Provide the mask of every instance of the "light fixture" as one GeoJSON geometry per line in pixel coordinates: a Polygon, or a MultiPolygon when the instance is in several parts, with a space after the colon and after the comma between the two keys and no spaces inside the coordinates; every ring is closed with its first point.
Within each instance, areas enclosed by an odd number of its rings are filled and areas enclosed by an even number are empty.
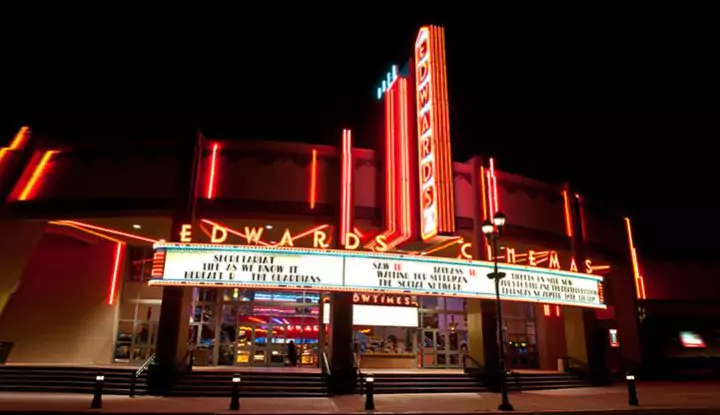
{"type": "Polygon", "coordinates": [[[493,223],[496,227],[501,228],[505,225],[506,220],[506,216],[501,212],[496,212],[493,218],[493,223]]]}
{"type": "Polygon", "coordinates": [[[269,230],[272,229],[273,229],[273,225],[268,224],[268,225],[265,226],[265,228],[269,230]]]}
{"type": "Polygon", "coordinates": [[[139,224],[134,224],[131,226],[135,229],[141,229],[141,225],[139,224]]]}
{"type": "Polygon", "coordinates": [[[492,223],[486,220],[481,226],[482,232],[486,235],[493,233],[494,229],[494,227],[492,223]]]}

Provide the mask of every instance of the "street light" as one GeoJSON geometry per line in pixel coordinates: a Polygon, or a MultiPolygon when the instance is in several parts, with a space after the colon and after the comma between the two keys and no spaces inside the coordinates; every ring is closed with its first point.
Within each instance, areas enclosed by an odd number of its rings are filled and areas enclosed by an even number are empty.
{"type": "Polygon", "coordinates": [[[488,278],[493,279],[495,283],[497,310],[497,335],[499,350],[500,380],[500,385],[502,397],[502,401],[498,408],[500,410],[511,411],[515,408],[510,404],[507,390],[505,352],[505,341],[503,333],[503,329],[502,310],[500,300],[500,281],[506,274],[498,271],[498,240],[501,236],[502,230],[506,222],[506,216],[500,212],[496,212],[491,222],[486,220],[482,225],[481,228],[487,239],[492,244],[493,254],[493,272],[488,274],[488,278]]]}

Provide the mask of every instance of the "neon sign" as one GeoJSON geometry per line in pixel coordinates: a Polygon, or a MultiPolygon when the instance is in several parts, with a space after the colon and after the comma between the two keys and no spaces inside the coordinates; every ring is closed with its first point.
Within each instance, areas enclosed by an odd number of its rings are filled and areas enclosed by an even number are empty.
{"type": "MultiPolygon", "coordinates": [[[[558,252],[553,250],[529,250],[525,252],[518,253],[515,248],[509,247],[504,247],[505,255],[498,255],[498,259],[510,264],[522,264],[537,267],[544,267],[549,269],[558,270],[563,269],[558,252]]],[[[589,274],[595,274],[601,271],[606,271],[610,269],[610,265],[594,265],[592,259],[586,259],[582,264],[583,270],[579,271],[579,266],[575,258],[570,257],[570,259],[563,263],[567,265],[565,269],[571,272],[581,272],[589,274]]],[[[457,258],[472,259],[472,243],[468,242],[460,245],[460,252],[457,258]]]]}
{"type": "Polygon", "coordinates": [[[385,79],[383,79],[380,85],[377,89],[377,100],[381,100],[383,95],[393,84],[398,77],[398,69],[397,65],[392,65],[391,70],[386,74],[385,79]]]}
{"type": "Polygon", "coordinates": [[[449,234],[455,232],[455,217],[453,196],[452,173],[449,134],[449,112],[447,98],[447,78],[445,70],[444,29],[432,25],[421,28],[415,43],[415,68],[417,104],[419,174],[420,178],[420,232],[422,240],[426,241],[440,234],[449,234]]]}

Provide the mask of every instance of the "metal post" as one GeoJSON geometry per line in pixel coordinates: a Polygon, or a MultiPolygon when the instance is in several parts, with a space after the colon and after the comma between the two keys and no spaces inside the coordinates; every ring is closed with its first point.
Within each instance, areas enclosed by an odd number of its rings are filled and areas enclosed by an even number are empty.
{"type": "Polygon", "coordinates": [[[505,352],[505,345],[502,314],[502,309],[500,299],[500,283],[501,275],[498,270],[498,233],[493,238],[494,273],[497,309],[497,331],[499,351],[500,376],[502,401],[498,408],[500,410],[513,412],[514,408],[509,401],[506,376],[507,372],[505,352]]]}
{"type": "Polygon", "coordinates": [[[102,373],[98,373],[95,380],[95,384],[94,388],[93,397],[90,408],[93,409],[102,409],[102,397],[104,382],[104,376],[102,373]]]}
{"type": "Polygon", "coordinates": [[[232,380],[232,392],[231,401],[230,405],[229,410],[234,410],[236,411],[240,409],[239,396],[239,390],[241,378],[239,373],[234,373],[232,380]]]}
{"type": "Polygon", "coordinates": [[[632,372],[627,372],[626,376],[628,391],[628,404],[631,406],[637,406],[639,405],[636,388],[635,376],[630,373],[632,372]]]}
{"type": "Polygon", "coordinates": [[[374,377],[372,377],[372,374],[368,374],[368,375],[365,379],[366,395],[365,406],[365,410],[369,412],[373,412],[375,408],[374,399],[374,377]]]}
{"type": "Polygon", "coordinates": [[[129,395],[130,398],[135,397],[135,393],[136,387],[137,378],[136,374],[133,373],[131,379],[129,395]]]}

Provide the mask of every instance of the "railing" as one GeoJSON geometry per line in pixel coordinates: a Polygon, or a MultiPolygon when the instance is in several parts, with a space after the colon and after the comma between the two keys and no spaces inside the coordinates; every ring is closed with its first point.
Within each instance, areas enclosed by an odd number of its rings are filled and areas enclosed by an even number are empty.
{"type": "Polygon", "coordinates": [[[148,367],[154,362],[156,355],[153,353],[139,368],[136,372],[132,375],[131,380],[129,396],[134,398],[136,388],[137,380],[148,367]]]}
{"type": "Polygon", "coordinates": [[[323,352],[321,354],[321,371],[325,389],[328,395],[332,395],[332,391],[330,389],[330,384],[332,377],[332,373],[330,367],[328,358],[327,353],[323,352]]]}
{"type": "Polygon", "coordinates": [[[505,380],[506,378],[506,383],[509,388],[510,384],[510,380],[513,380],[517,392],[522,392],[522,386],[521,377],[520,373],[512,370],[507,370],[505,380]]]}
{"type": "Polygon", "coordinates": [[[354,361],[354,365],[356,372],[356,376],[360,386],[359,392],[362,397],[364,395],[365,383],[365,379],[360,367],[360,364],[358,358],[359,354],[355,353],[353,355],[354,361]]]}
{"type": "Polygon", "coordinates": [[[322,357],[322,374],[329,377],[332,375],[327,355],[325,352],[322,352],[321,359],[322,357]]]}
{"type": "Polygon", "coordinates": [[[561,358],[563,360],[565,372],[579,377],[584,380],[588,381],[590,376],[589,369],[587,363],[581,361],[573,357],[569,356],[565,356],[561,358]]]}
{"type": "Polygon", "coordinates": [[[469,373],[471,372],[476,373],[483,373],[485,370],[484,366],[469,354],[462,354],[462,364],[464,372],[469,373]]]}

